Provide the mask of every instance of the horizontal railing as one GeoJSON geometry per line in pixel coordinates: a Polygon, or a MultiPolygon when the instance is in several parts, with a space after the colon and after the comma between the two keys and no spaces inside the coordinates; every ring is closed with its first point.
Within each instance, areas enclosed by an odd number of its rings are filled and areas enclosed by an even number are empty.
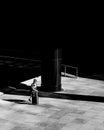
{"type": "Polygon", "coordinates": [[[63,74],[66,78],[67,76],[70,77],[77,78],[78,76],[78,67],[67,65],[62,64],[61,67],[62,65],[62,76],[63,74]],[[74,74],[71,72],[73,68],[74,72],[75,70],[74,74]],[[69,69],[70,69],[70,70],[69,71],[69,69]]]}

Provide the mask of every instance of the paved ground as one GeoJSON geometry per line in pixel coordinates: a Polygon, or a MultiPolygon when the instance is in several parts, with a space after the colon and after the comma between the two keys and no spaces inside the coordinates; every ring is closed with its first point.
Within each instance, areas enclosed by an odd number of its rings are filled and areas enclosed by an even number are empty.
{"type": "MultiPolygon", "coordinates": [[[[104,81],[88,79],[86,78],[82,78],[78,77],[77,79],[72,78],[62,77],[62,87],[64,90],[60,92],[54,93],[40,93],[39,101],[39,105],[33,105],[29,102],[28,101],[29,96],[16,94],[6,94],[0,93],[0,130],[104,130],[104,101],[103,103],[104,97],[104,81]]],[[[31,80],[24,83],[30,84],[31,80]]],[[[40,77],[39,79],[39,84],[40,82],[40,77]]]]}

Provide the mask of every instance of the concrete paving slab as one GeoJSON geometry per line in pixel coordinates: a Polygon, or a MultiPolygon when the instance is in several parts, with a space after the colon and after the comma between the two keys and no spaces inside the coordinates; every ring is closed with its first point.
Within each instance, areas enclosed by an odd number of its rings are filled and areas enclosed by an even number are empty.
{"type": "Polygon", "coordinates": [[[84,100],[81,99],[86,95],[91,96],[96,96],[104,98],[103,97],[103,91],[101,90],[104,90],[103,85],[104,81],[100,81],[96,80],[81,78],[75,79],[64,77],[62,77],[62,86],[64,90],[60,92],[51,93],[40,93],[44,96],[40,95],[39,98],[39,104],[37,105],[32,105],[28,100],[29,96],[27,95],[16,94],[6,93],[0,95],[0,130],[79,130],[104,130],[104,101],[84,100]],[[82,94],[82,96],[80,100],[67,98],[66,99],[62,97],[58,97],[54,94],[63,94],[63,93],[71,95],[72,89],[74,92],[74,96],[82,94]]]}

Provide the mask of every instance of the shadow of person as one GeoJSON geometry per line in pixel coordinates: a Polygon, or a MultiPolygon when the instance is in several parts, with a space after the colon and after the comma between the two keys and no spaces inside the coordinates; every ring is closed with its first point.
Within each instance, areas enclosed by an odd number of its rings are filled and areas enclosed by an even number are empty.
{"type": "Polygon", "coordinates": [[[16,103],[17,104],[27,104],[32,105],[32,103],[27,100],[15,99],[3,99],[3,100],[16,103]]]}

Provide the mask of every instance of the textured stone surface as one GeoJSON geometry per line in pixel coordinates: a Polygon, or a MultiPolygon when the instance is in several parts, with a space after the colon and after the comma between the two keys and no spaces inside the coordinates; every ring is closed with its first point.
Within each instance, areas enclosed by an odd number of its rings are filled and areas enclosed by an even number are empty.
{"type": "MultiPolygon", "coordinates": [[[[67,99],[57,98],[43,97],[39,97],[39,104],[37,105],[33,105],[29,102],[28,101],[29,96],[16,95],[8,94],[3,94],[1,95],[0,96],[0,130],[79,130],[104,130],[104,102],[100,102],[91,100],[87,101],[88,100],[77,100],[67,99]]],[[[103,96],[103,92],[104,88],[102,87],[104,82],[102,81],[88,79],[82,78],[75,79],[63,78],[62,83],[64,90],[62,93],[66,92],[67,93],[69,92],[73,94],[72,89],[74,92],[74,94],[92,95],[103,96]]]]}

